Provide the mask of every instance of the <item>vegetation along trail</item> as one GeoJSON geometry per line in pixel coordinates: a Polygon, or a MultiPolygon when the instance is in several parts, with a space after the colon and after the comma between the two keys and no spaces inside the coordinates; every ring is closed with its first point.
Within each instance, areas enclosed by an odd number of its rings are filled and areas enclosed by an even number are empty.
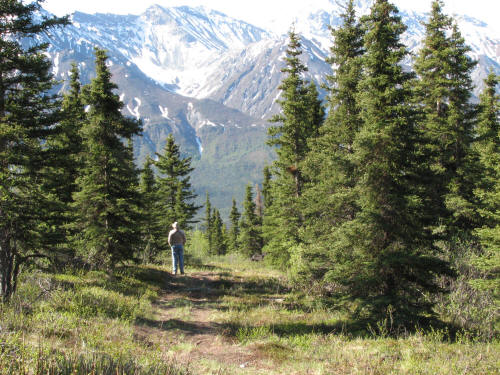
{"type": "Polygon", "coordinates": [[[285,274],[270,268],[263,262],[254,262],[234,254],[206,257],[193,256],[193,249],[188,246],[186,276],[172,276],[168,265],[121,265],[111,275],[101,271],[71,271],[55,274],[36,271],[27,273],[21,278],[18,292],[9,304],[0,309],[0,374],[111,375],[307,374],[498,374],[500,353],[499,340],[485,341],[465,331],[451,332],[450,325],[405,331],[392,326],[390,317],[370,324],[352,319],[352,311],[340,301],[320,295],[313,283],[308,290],[292,288],[285,274]]]}
{"type": "Polygon", "coordinates": [[[349,323],[344,314],[328,306],[315,296],[295,292],[287,286],[283,275],[262,265],[230,255],[191,270],[185,276],[174,276],[162,271],[165,283],[155,305],[152,319],[140,319],[135,326],[135,339],[151,346],[157,346],[174,362],[196,374],[445,374],[453,373],[494,374],[498,365],[498,345],[475,342],[465,336],[452,342],[445,331],[437,329],[430,333],[416,332],[391,339],[389,329],[381,323],[372,329],[349,323]]]}
{"type": "Polygon", "coordinates": [[[211,371],[235,371],[239,372],[272,370],[273,366],[265,360],[265,355],[259,345],[244,345],[246,340],[245,335],[253,329],[238,319],[239,313],[249,312],[257,306],[265,307],[270,304],[284,301],[286,289],[281,285],[279,280],[268,274],[260,277],[250,275],[248,270],[230,272],[230,267],[208,265],[182,276],[165,275],[166,283],[155,305],[154,319],[142,319],[136,326],[136,337],[140,340],[155,342],[176,361],[198,372],[211,371]]]}

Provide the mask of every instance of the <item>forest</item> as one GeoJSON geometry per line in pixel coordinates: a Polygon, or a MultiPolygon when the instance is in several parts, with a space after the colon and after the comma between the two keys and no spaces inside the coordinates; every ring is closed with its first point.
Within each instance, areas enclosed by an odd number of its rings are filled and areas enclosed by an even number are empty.
{"type": "Polygon", "coordinates": [[[491,338],[498,330],[498,284],[500,231],[499,220],[499,97],[497,93],[498,78],[492,71],[484,81],[485,87],[478,101],[473,98],[471,74],[476,64],[467,54],[470,50],[452,18],[442,12],[442,1],[434,1],[421,50],[408,68],[409,51],[400,41],[405,28],[394,6],[385,1],[375,1],[370,15],[357,18],[352,0],[346,4],[342,27],[332,30],[331,63],[335,74],[326,78],[329,96],[325,105],[319,100],[316,85],[303,79],[306,68],[300,60],[301,51],[300,36],[290,30],[280,104],[283,112],[271,119],[276,125],[270,127],[268,144],[276,150],[277,160],[263,171],[262,188],[248,186],[242,220],[233,201],[227,245],[213,242],[222,237],[218,215],[211,217],[208,196],[205,224],[213,251],[239,251],[248,256],[264,254],[269,264],[286,271],[296,288],[310,288],[312,283],[316,292],[334,298],[338,303],[355,304],[357,319],[381,318],[390,312],[396,326],[411,327],[438,318],[435,307],[442,298],[458,298],[463,306],[479,300],[489,301],[482,313],[489,309],[491,319],[480,317],[466,319],[468,328],[474,327],[491,338]]]}
{"type": "MultiPolygon", "coordinates": [[[[164,292],[162,279],[171,280],[167,237],[173,221],[188,232],[187,267],[206,269],[212,260],[222,261],[229,272],[244,266],[262,275],[279,274],[278,300],[307,299],[330,318],[342,310],[343,330],[396,338],[413,333],[432,332],[443,340],[466,340],[498,349],[500,286],[500,101],[497,91],[499,77],[490,72],[479,99],[473,96],[472,72],[476,64],[453,18],[443,13],[443,1],[434,0],[419,53],[412,57],[401,39],[405,29],[396,7],[386,0],[375,0],[369,15],[357,16],[353,0],[345,1],[341,26],[331,29],[332,44],[329,60],[334,74],[325,78],[326,101],[320,101],[317,85],[305,79],[300,37],[291,27],[281,87],[280,113],[271,119],[267,144],[276,152],[276,160],[264,169],[261,184],[248,186],[241,208],[233,197],[229,218],[223,218],[207,192],[205,207],[197,206],[190,180],[191,159],[183,155],[171,134],[161,152],[150,156],[140,168],[134,163],[132,137],[142,134],[142,121],[124,116],[104,50],[95,48],[95,79],[82,86],[76,64],[71,68],[68,92],[55,95],[51,64],[44,54],[49,45],[37,43],[37,36],[68,24],[69,18],[36,18],[41,3],[6,0],[0,6],[0,340],[0,373],[23,373],[30,362],[37,365],[26,373],[64,373],[39,360],[65,350],[33,345],[28,353],[24,337],[39,330],[30,326],[41,313],[81,314],[75,329],[92,316],[124,319],[129,325],[143,323],[156,298],[164,292]],[[25,351],[23,362],[8,367],[12,358],[25,351]],[[77,289],[83,282],[89,289],[77,289]]],[[[203,275],[219,293],[237,284],[234,280],[225,284],[199,272],[182,285],[190,292],[203,275]]],[[[246,342],[255,331],[275,336],[277,332],[229,325],[223,331],[246,342]]],[[[189,374],[171,364],[149,367],[149,374],[189,374]]],[[[80,356],[64,364],[71,372],[77,365],[89,371],[80,356]]],[[[244,287],[271,293],[262,281],[244,287]]],[[[41,330],[49,337],[73,337],[73,330],[55,334],[41,330]]],[[[316,327],[330,335],[337,328],[321,324],[316,327]]],[[[121,364],[122,373],[142,373],[121,364]]],[[[119,371],[114,359],[110,359],[110,371],[119,371]]]]}

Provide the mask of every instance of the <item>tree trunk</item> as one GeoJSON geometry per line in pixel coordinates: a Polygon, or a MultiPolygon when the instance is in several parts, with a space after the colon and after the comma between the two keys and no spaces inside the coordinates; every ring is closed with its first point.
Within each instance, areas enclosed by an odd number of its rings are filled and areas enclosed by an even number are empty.
{"type": "Polygon", "coordinates": [[[2,238],[0,240],[0,295],[3,302],[7,302],[10,298],[12,294],[13,290],[13,282],[14,278],[13,271],[13,266],[14,258],[10,244],[10,240],[9,236],[8,231],[4,230],[2,234],[2,238]]]}

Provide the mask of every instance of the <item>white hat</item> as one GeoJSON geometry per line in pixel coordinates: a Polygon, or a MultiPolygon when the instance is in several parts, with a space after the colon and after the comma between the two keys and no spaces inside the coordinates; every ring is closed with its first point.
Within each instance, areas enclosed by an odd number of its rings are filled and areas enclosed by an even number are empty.
{"type": "Polygon", "coordinates": [[[172,225],[173,228],[177,228],[178,224],[178,222],[174,222],[172,225]]]}

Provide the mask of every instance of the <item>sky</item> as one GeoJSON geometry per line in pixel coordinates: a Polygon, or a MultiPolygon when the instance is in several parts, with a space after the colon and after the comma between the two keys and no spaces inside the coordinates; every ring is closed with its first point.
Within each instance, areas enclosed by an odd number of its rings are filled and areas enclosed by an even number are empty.
{"type": "MultiPolygon", "coordinates": [[[[233,0],[93,0],[45,0],[42,6],[47,10],[59,16],[70,14],[76,10],[89,13],[140,14],[151,5],[156,4],[166,7],[183,5],[196,6],[203,6],[222,12],[231,17],[245,21],[260,27],[270,27],[276,32],[286,32],[295,16],[312,5],[317,9],[324,3],[328,3],[328,0],[253,0],[249,1],[233,0]]],[[[500,0],[444,0],[445,6],[444,10],[446,14],[465,14],[479,19],[486,22],[496,31],[500,31],[500,0]]],[[[392,0],[401,9],[423,12],[429,11],[432,0],[392,0]]]]}

